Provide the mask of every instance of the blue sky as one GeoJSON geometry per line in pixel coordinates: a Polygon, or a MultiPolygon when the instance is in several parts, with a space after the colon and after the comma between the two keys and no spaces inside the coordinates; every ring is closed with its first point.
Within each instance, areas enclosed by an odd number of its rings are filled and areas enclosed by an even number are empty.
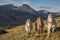
{"type": "Polygon", "coordinates": [[[60,12],[60,7],[59,3],[60,5],[60,0],[0,0],[0,5],[12,4],[16,6],[19,6],[23,4],[27,4],[31,6],[33,9],[38,10],[44,9],[47,10],[54,12],[60,12]]]}

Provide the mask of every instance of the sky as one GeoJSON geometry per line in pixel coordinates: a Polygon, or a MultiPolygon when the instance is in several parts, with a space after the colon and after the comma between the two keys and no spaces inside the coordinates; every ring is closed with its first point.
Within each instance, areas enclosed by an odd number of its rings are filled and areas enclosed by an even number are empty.
{"type": "Polygon", "coordinates": [[[16,6],[21,6],[23,4],[27,4],[33,8],[34,9],[38,11],[39,10],[43,10],[41,9],[47,10],[53,12],[60,12],[60,7],[59,3],[60,5],[60,0],[0,0],[0,5],[12,4],[16,6]]]}

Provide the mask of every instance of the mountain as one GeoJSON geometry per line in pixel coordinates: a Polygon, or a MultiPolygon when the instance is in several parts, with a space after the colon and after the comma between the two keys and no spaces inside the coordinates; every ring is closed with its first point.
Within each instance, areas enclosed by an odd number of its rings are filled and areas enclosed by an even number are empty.
{"type": "Polygon", "coordinates": [[[49,13],[51,13],[49,11],[45,10],[39,10],[38,13],[40,15],[44,18],[47,18],[49,13]]]}
{"type": "Polygon", "coordinates": [[[32,21],[36,20],[36,19],[38,15],[37,16],[37,11],[36,11],[29,6],[30,5],[24,4],[23,5],[18,7],[11,4],[7,4],[9,5],[1,5],[0,8],[0,26],[7,27],[8,26],[12,27],[11,26],[21,25],[19,24],[25,24],[25,22],[27,19],[31,19],[32,21]]]}
{"type": "Polygon", "coordinates": [[[60,11],[59,13],[57,12],[52,12],[45,10],[40,10],[39,9],[38,14],[45,19],[48,17],[48,14],[52,14],[54,16],[52,17],[56,17],[60,16],[60,11]]]}
{"type": "Polygon", "coordinates": [[[35,21],[38,16],[42,17],[42,18],[46,19],[49,13],[53,14],[54,16],[54,17],[59,15],[60,17],[60,13],[58,13],[50,12],[46,10],[42,10],[36,11],[28,5],[27,4],[23,4],[23,5],[18,7],[11,4],[7,4],[9,5],[0,5],[0,28],[3,28],[1,27],[5,28],[9,28],[17,26],[22,24],[26,24],[25,23],[27,19],[31,19],[31,21],[35,21]]]}
{"type": "Polygon", "coordinates": [[[18,10],[31,13],[34,14],[32,13],[36,14],[37,12],[32,8],[28,5],[26,4],[21,5],[23,6],[19,6],[18,10]]]}
{"type": "Polygon", "coordinates": [[[56,14],[56,17],[60,17],[60,12],[56,12],[55,16],[56,14]]]}

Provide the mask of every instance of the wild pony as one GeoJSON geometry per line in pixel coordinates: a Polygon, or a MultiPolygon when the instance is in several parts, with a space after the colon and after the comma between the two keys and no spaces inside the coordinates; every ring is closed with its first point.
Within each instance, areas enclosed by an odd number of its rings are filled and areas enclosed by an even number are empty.
{"type": "Polygon", "coordinates": [[[27,19],[25,26],[26,36],[28,37],[30,33],[32,28],[32,24],[30,19],[27,19]]]}
{"type": "Polygon", "coordinates": [[[35,24],[34,29],[36,30],[34,31],[38,31],[36,32],[41,35],[42,30],[44,25],[43,22],[42,18],[39,16],[36,21],[35,24]]]}
{"type": "Polygon", "coordinates": [[[49,14],[46,22],[47,22],[47,26],[46,24],[47,30],[47,38],[49,38],[51,30],[51,28],[53,33],[56,27],[56,22],[52,15],[53,14],[49,14]]]}

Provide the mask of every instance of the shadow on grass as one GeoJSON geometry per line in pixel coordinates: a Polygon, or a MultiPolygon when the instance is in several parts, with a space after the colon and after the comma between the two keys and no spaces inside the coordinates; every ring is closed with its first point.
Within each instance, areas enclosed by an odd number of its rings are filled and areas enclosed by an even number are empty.
{"type": "MultiPolygon", "coordinates": [[[[60,31],[60,27],[56,27],[55,32],[59,32],[60,31]]],[[[48,31],[46,30],[42,31],[45,33],[48,31]]],[[[52,33],[52,30],[51,31],[52,33]]]]}
{"type": "Polygon", "coordinates": [[[56,32],[60,31],[60,27],[58,27],[55,29],[55,33],[56,32]]]}
{"type": "Polygon", "coordinates": [[[0,30],[0,35],[8,33],[8,32],[4,30],[0,30]]]}

